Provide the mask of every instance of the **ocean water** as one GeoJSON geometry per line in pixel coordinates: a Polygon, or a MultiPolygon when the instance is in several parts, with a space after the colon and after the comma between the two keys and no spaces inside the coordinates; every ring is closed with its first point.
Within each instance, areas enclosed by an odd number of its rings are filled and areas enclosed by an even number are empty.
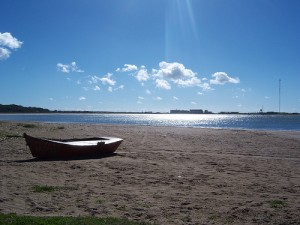
{"type": "Polygon", "coordinates": [[[60,123],[77,123],[100,124],[140,125],[159,126],[193,127],[204,128],[235,129],[266,130],[277,130],[296,131],[300,131],[300,115],[234,115],[212,114],[0,114],[0,121],[12,121],[35,122],[60,123]]]}

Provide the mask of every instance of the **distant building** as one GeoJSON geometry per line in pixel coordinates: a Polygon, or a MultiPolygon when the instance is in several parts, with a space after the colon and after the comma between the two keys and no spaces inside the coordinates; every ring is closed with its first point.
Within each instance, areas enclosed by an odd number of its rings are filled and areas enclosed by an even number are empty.
{"type": "Polygon", "coordinates": [[[170,110],[170,113],[173,114],[211,114],[212,112],[207,110],[197,109],[183,110],[179,110],[175,109],[177,110],[170,110]]]}
{"type": "Polygon", "coordinates": [[[212,114],[212,111],[205,110],[204,113],[205,114],[212,114]]]}
{"type": "Polygon", "coordinates": [[[203,110],[201,109],[190,109],[190,113],[193,114],[203,114],[203,110]]]}
{"type": "Polygon", "coordinates": [[[225,112],[223,111],[218,114],[239,114],[239,112],[225,112]]]}
{"type": "Polygon", "coordinates": [[[188,114],[191,112],[188,110],[170,110],[170,113],[173,114],[188,114]]]}

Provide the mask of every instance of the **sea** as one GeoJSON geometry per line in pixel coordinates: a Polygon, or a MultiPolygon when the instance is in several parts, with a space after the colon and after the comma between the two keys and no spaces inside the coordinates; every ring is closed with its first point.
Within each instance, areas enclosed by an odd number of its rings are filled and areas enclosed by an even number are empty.
{"type": "Polygon", "coordinates": [[[224,129],[260,130],[285,131],[300,131],[300,115],[295,115],[289,114],[285,115],[243,114],[113,114],[109,113],[107,114],[103,113],[99,114],[94,113],[90,114],[86,113],[54,113],[46,114],[43,113],[39,114],[0,114],[0,121],[38,122],[55,123],[71,123],[94,124],[130,125],[159,126],[182,127],[207,128],[224,129]]]}

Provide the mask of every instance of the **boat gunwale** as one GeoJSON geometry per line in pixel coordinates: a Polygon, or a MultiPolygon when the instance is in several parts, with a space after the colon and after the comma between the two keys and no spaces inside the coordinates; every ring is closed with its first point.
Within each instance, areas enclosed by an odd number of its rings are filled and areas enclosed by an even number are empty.
{"type": "Polygon", "coordinates": [[[104,145],[110,144],[116,142],[122,142],[123,140],[124,139],[113,137],[98,137],[82,138],[62,139],[55,139],[39,137],[33,137],[24,133],[23,136],[25,139],[28,138],[51,143],[56,144],[71,146],[82,146],[80,147],[86,146],[90,147],[91,146],[96,146],[100,144],[104,143],[104,145]],[[94,142],[94,144],[84,144],[84,142],[88,143],[89,142],[94,142]],[[76,143],[78,144],[73,144],[76,143]]]}

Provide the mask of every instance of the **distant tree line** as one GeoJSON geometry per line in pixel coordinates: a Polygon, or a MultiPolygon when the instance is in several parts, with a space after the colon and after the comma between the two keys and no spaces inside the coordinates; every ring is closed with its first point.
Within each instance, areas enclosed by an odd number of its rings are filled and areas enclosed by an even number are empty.
{"type": "MultiPolygon", "coordinates": [[[[123,112],[103,111],[69,111],[53,110],[53,111],[39,107],[26,107],[19,105],[12,104],[8,105],[4,105],[0,104],[0,113],[92,113],[119,114],[164,114],[166,113],[148,111],[146,112],[123,112]]],[[[197,109],[192,109],[190,110],[170,110],[170,114],[215,114],[212,112],[207,110],[197,109]]],[[[252,114],[271,115],[275,114],[286,115],[300,115],[300,113],[291,113],[279,112],[281,113],[275,112],[263,112],[251,113],[229,112],[220,112],[217,114],[252,114]]]]}
{"type": "Polygon", "coordinates": [[[0,113],[47,113],[51,112],[50,110],[38,107],[26,107],[18,105],[13,104],[9,105],[4,105],[0,104],[0,113]]]}

